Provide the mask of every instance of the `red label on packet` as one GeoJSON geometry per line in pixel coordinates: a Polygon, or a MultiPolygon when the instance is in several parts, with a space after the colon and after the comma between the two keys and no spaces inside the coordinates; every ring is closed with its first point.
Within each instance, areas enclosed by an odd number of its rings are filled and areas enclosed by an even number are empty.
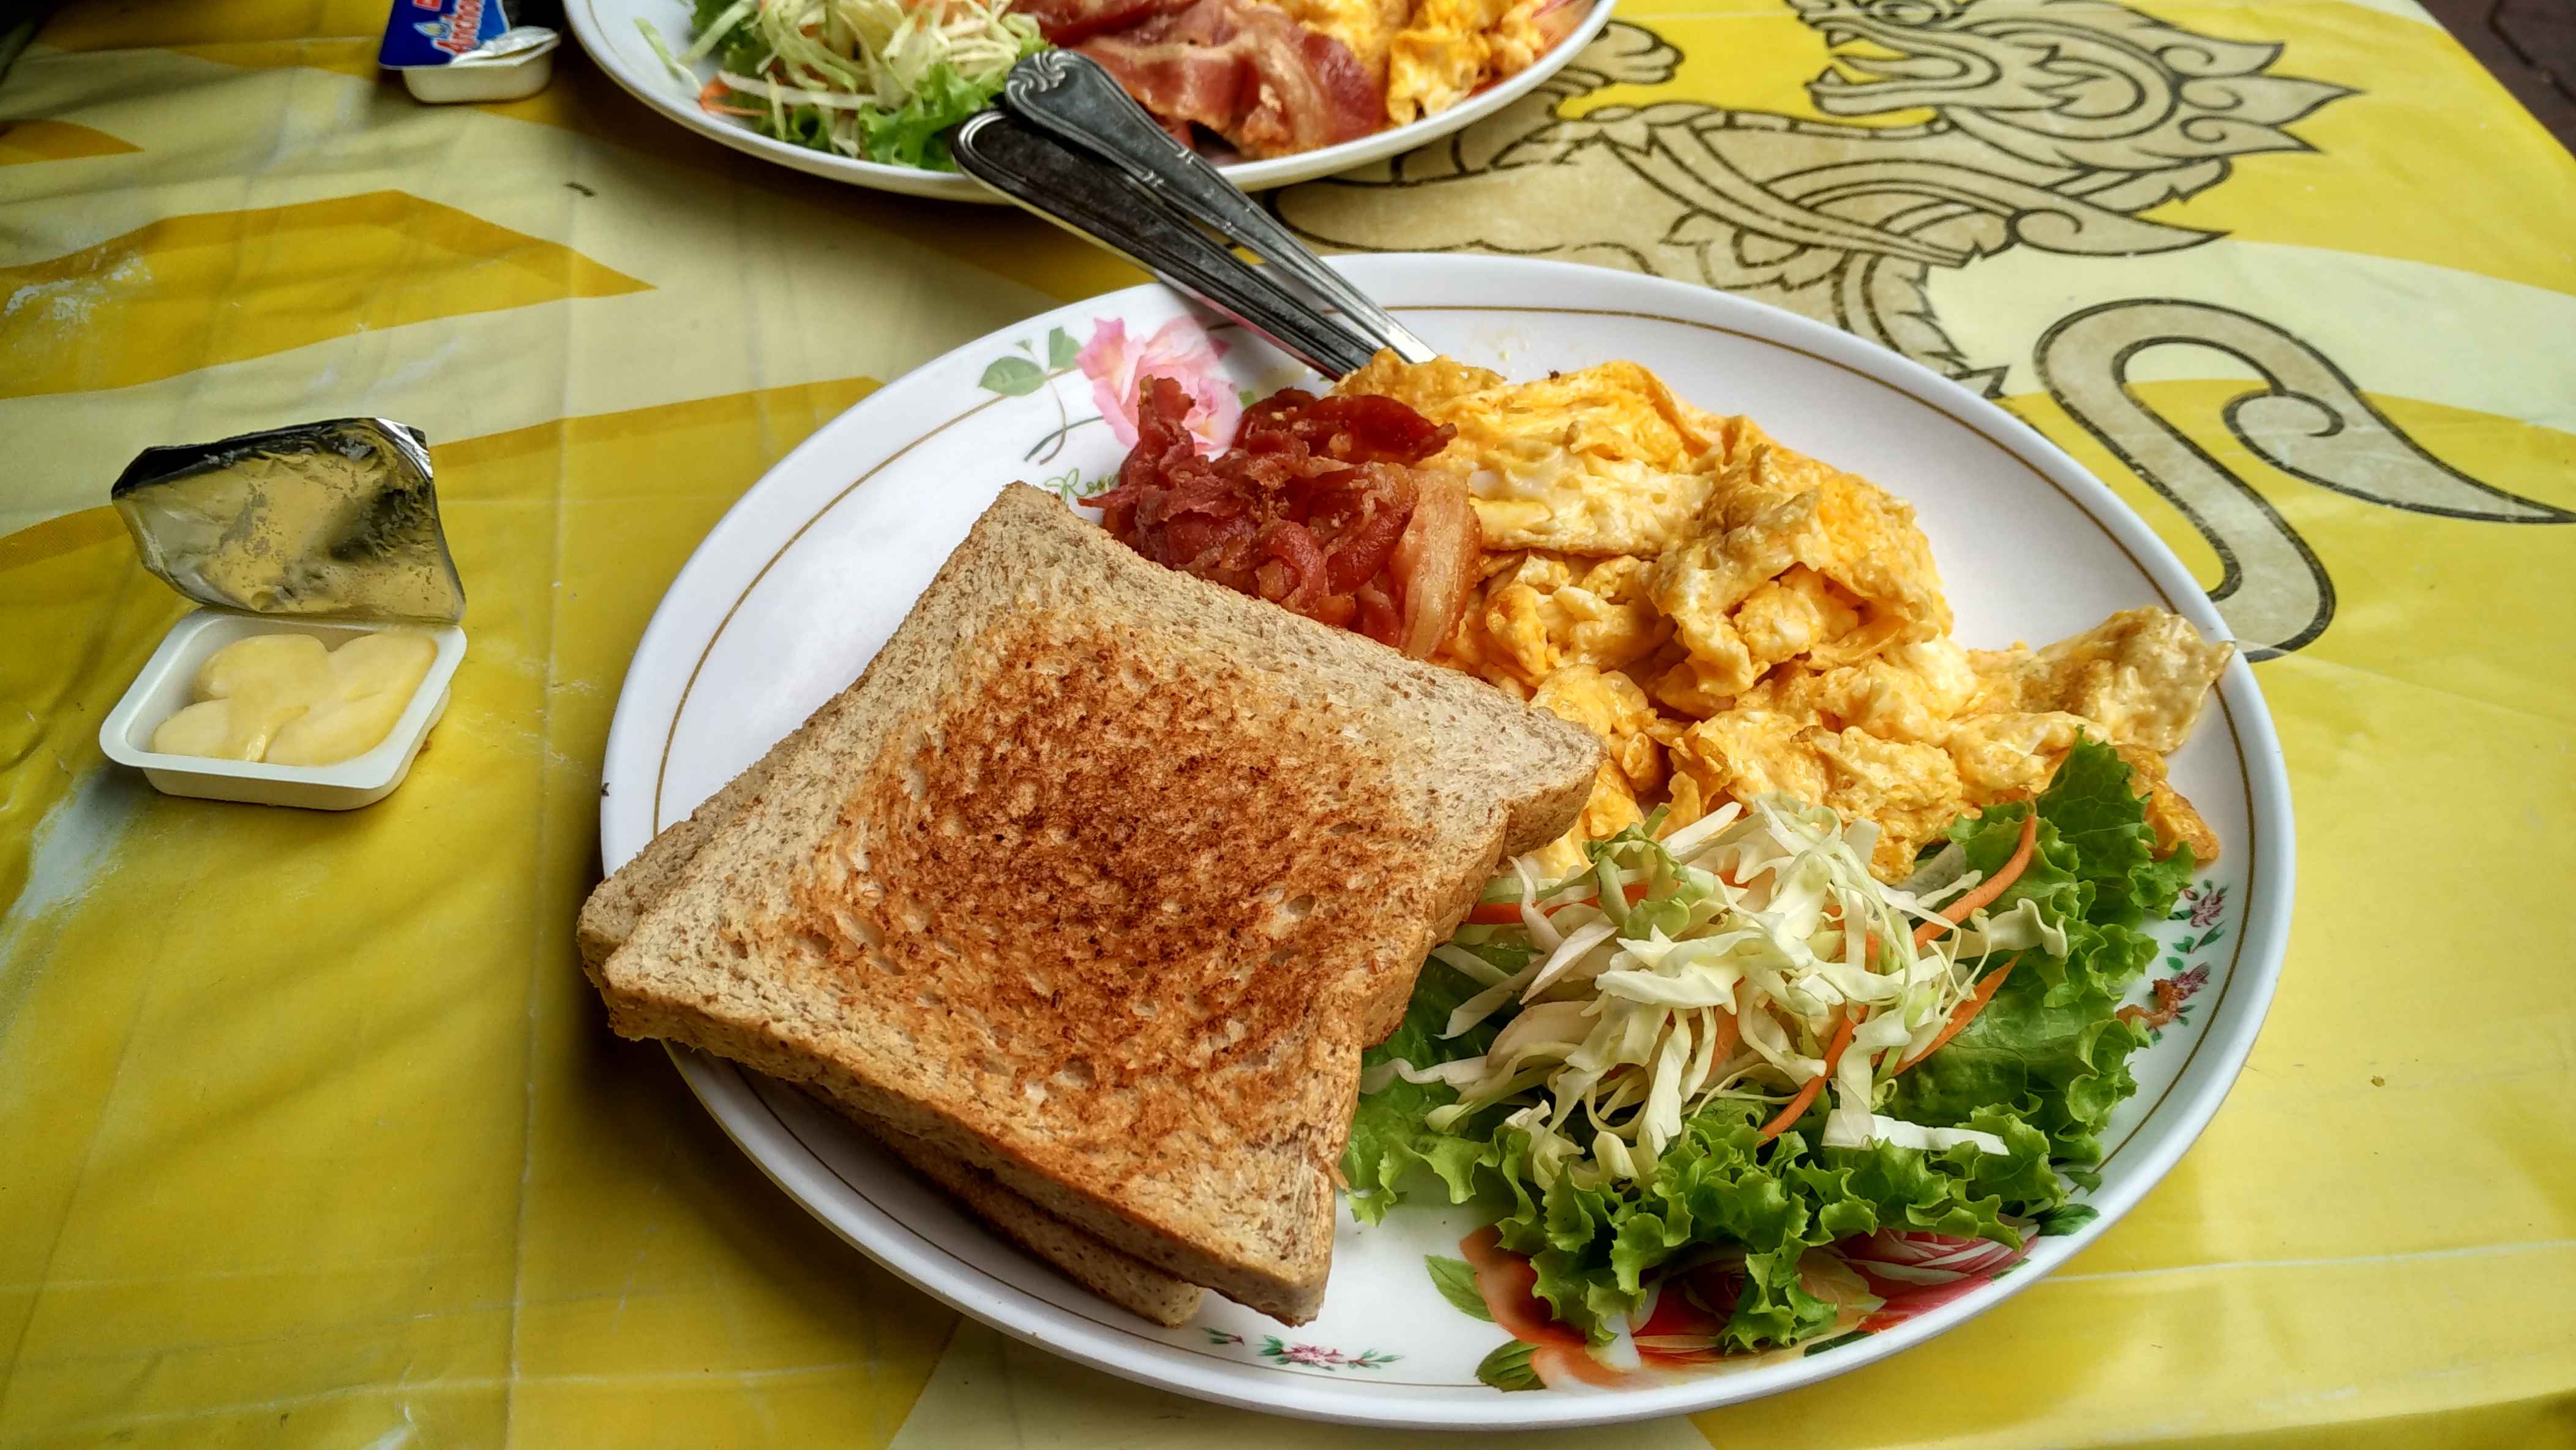
{"type": "Polygon", "coordinates": [[[512,27],[501,0],[394,0],[379,55],[380,67],[398,69],[447,65],[465,53],[472,51],[512,27]]]}

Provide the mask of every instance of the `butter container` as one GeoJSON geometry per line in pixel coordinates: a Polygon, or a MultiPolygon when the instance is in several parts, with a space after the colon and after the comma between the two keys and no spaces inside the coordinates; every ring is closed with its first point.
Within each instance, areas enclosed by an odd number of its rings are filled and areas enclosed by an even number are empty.
{"type": "Polygon", "coordinates": [[[380,68],[398,71],[416,99],[431,103],[494,102],[525,98],[543,89],[551,79],[552,53],[561,42],[558,32],[543,27],[513,24],[506,0],[393,0],[379,54],[380,68]]]}
{"type": "Polygon", "coordinates": [[[192,684],[203,663],[219,649],[257,633],[301,633],[331,646],[390,626],[267,616],[202,607],[175,625],[101,727],[100,744],[110,761],[141,770],[151,785],[169,795],[326,810],[350,810],[382,800],[402,783],[427,737],[448,706],[451,680],[467,649],[465,631],[452,624],[427,631],[437,651],[429,670],[385,739],[363,754],[330,765],[292,766],[159,753],[150,748],[155,731],[191,701],[192,684]]]}
{"type": "Polygon", "coordinates": [[[441,524],[425,441],[417,431],[382,419],[341,419],[195,445],[148,449],[118,478],[110,494],[147,570],[202,607],[173,627],[100,729],[101,750],[170,795],[342,811],[371,804],[399,787],[447,704],[451,680],[465,653],[464,594],[441,524]],[[228,657],[207,689],[217,697],[159,745],[199,741],[218,751],[321,760],[370,738],[375,743],[329,764],[301,764],[155,749],[157,731],[195,702],[200,671],[217,652],[255,636],[299,634],[320,645],[258,645],[228,657]],[[397,641],[326,656],[360,637],[400,632],[429,641],[425,668],[419,645],[397,641]]]}

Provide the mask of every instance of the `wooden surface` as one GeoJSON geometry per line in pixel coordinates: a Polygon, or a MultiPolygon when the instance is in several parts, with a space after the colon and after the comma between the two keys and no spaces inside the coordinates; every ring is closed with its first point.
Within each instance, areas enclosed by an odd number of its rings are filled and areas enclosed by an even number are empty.
{"type": "Polygon", "coordinates": [[[2576,0],[2423,0],[2429,10],[2563,143],[2576,150],[2576,0]]]}

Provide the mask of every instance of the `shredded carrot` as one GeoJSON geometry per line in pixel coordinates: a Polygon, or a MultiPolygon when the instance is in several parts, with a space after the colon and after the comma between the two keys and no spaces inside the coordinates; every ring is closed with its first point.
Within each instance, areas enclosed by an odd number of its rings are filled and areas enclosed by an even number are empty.
{"type": "MultiPolygon", "coordinates": [[[[1736,1014],[1731,1011],[1718,1014],[1719,1021],[1714,1036],[1714,1044],[1710,1051],[1710,1060],[1713,1066],[1724,1063],[1737,1045],[1740,1035],[1740,1024],[1736,1014]]],[[[1741,984],[1739,984],[1738,1001],[1741,997],[1741,984]]]]}
{"type": "Polygon", "coordinates": [[[2120,1020],[2147,1030],[2161,1030],[2179,1018],[2184,994],[2172,978],[2154,981],[2155,1005],[2152,1009],[2135,1005],[2121,1007],[2115,1014],[2120,1020]]]}
{"type": "Polygon", "coordinates": [[[729,89],[720,77],[708,81],[699,94],[698,105],[707,113],[743,116],[755,116],[763,113],[753,109],[715,104],[721,96],[730,94],[729,89]]]}
{"type": "Polygon", "coordinates": [[[1768,1142],[1778,1136],[1805,1114],[1835,1072],[1841,1057],[1851,1044],[1858,1021],[1867,1015],[1866,1006],[1847,1014],[1838,1014],[1837,1025],[1825,1053],[1823,1070],[1804,1084],[1790,1101],[1760,1132],[1756,1142],[1768,1142]]]}
{"type": "Polygon", "coordinates": [[[1896,1069],[1900,1074],[1923,1060],[1950,1040],[1974,1018],[1994,996],[2019,959],[2018,954],[1979,982],[1970,995],[1955,1008],[1951,1017],[1938,1034],[1920,1050],[1900,1061],[1896,1069]]]}
{"type": "Polygon", "coordinates": [[[1913,940],[1917,949],[1925,946],[1939,933],[1965,921],[1969,914],[1993,902],[2025,871],[2034,853],[2038,820],[2036,804],[2025,818],[2015,852],[1995,874],[1946,907],[1942,914],[1945,920],[1924,922],[1916,931],[1913,940]]]}

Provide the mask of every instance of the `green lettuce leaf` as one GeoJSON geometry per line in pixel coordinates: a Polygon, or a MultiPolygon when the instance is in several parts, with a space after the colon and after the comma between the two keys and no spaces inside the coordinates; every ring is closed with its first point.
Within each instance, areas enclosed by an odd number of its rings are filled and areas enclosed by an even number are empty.
{"type": "Polygon", "coordinates": [[[2162,915],[2193,874],[2194,862],[2186,846],[2162,862],[2154,858],[2155,838],[2132,786],[2133,772],[2109,745],[2088,738],[2078,742],[2039,801],[2042,818],[2074,853],[2068,868],[2094,890],[2084,917],[2095,924],[2131,927],[2162,915]]]}
{"type": "Polygon", "coordinates": [[[870,161],[938,170],[955,169],[944,134],[982,109],[1001,91],[1002,77],[999,73],[982,86],[967,82],[944,62],[932,68],[912,97],[899,109],[890,113],[871,108],[859,112],[863,150],[870,161]]]}
{"type": "MultiPolygon", "coordinates": [[[[750,73],[765,57],[766,51],[749,19],[736,20],[712,51],[722,68],[741,74],[750,73]]],[[[710,26],[732,8],[734,0],[694,0],[691,34],[702,36],[710,26]]]]}
{"type": "Polygon", "coordinates": [[[1836,1309],[1799,1286],[1798,1263],[1807,1249],[1880,1229],[1935,1232],[2020,1246],[2022,1236],[2006,1219],[2042,1213],[2065,1201],[2065,1185],[2049,1170],[2047,1137],[2001,1108],[1976,1114],[1971,1125],[2002,1137],[2008,1151],[1989,1155],[1966,1145],[1933,1154],[1880,1143],[1857,1149],[1820,1148],[1821,1116],[1766,1146],[1757,1142],[1759,1108],[1719,1103],[1697,1115],[1659,1161],[1652,1182],[1583,1187],[1566,1178],[1533,1196],[1526,1174],[1516,1172],[1526,1142],[1515,1132],[1501,1145],[1500,1166],[1481,1169],[1490,1179],[1508,1175],[1516,1207],[1496,1223],[1503,1246],[1532,1259],[1539,1293],[1561,1320],[1600,1341],[1609,1337],[1638,1307],[1655,1270],[1711,1244],[1741,1247],[1745,1277],[1726,1335],[1729,1346],[1746,1350],[1795,1341],[1829,1326],[1836,1309]]]}
{"type": "MultiPolygon", "coordinates": [[[[1416,1168],[1428,1169],[1446,1185],[1451,1203],[1466,1202],[1475,1192],[1474,1170],[1486,1157],[1500,1157],[1487,1139],[1434,1132],[1424,1120],[1431,1110],[1457,1100],[1455,1090],[1443,1084],[1414,1084],[1399,1076],[1379,1091],[1361,1096],[1342,1160],[1349,1205],[1361,1222],[1375,1223],[1404,1196],[1401,1183],[1416,1168]]],[[[1434,958],[1423,966],[1403,1024],[1389,1038],[1362,1054],[1363,1071],[1398,1058],[1418,1068],[1482,1054],[1511,1014],[1499,1013],[1454,1039],[1441,1038],[1452,1012],[1483,986],[1456,969],[1434,958]]],[[[1503,945],[1469,948],[1504,972],[1517,971],[1529,958],[1528,950],[1503,945]]]]}
{"type": "MultiPolygon", "coordinates": [[[[2131,770],[2107,744],[2080,740],[2037,805],[2041,821],[2035,860],[1997,903],[2000,910],[2027,896],[2066,925],[2069,951],[2063,960],[2028,951],[1986,1008],[1943,1048],[1897,1081],[1885,1113],[1936,1126],[1960,1125],[1988,1104],[2007,1106],[2050,1138],[2052,1157],[2080,1183],[2102,1156],[2099,1134],[2117,1105],[2136,1090],[2126,1059],[2148,1040],[2144,1032],[2114,1015],[2128,988],[2155,959],[2155,941],[2135,927],[2165,914],[2191,872],[2187,848],[2158,863],[2141,801],[2131,790],[2131,770]]],[[[1991,873],[2013,854],[2029,805],[2013,803],[1959,821],[1949,834],[1964,847],[1970,868],[1991,873]]]]}
{"type": "MultiPolygon", "coordinates": [[[[985,82],[969,82],[943,61],[928,71],[912,97],[892,112],[870,104],[851,112],[858,120],[862,155],[874,162],[940,171],[955,170],[946,133],[990,104],[1000,92],[1008,69],[998,70],[985,82]]],[[[820,150],[833,150],[827,114],[818,106],[787,107],[781,120],[765,112],[747,119],[752,126],[786,141],[820,150]]],[[[760,48],[756,38],[727,45],[748,43],[755,52],[760,48]]],[[[1024,53],[1044,47],[1033,40],[1024,53]]],[[[757,53],[744,64],[757,63],[757,53]]],[[[758,105],[755,97],[742,104],[758,105]]]]}

